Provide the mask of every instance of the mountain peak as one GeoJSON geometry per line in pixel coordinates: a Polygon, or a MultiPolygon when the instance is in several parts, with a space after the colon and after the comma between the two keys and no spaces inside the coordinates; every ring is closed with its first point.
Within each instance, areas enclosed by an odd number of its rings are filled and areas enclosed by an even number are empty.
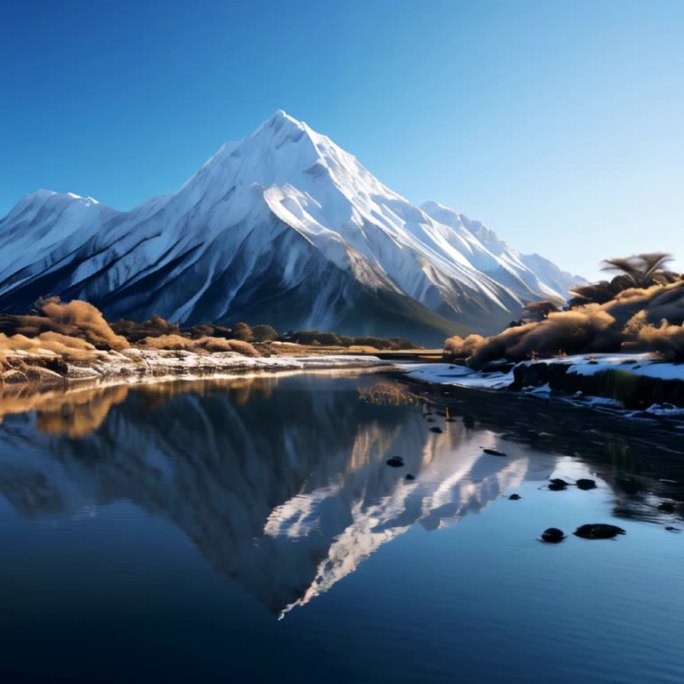
{"type": "Polygon", "coordinates": [[[302,132],[306,130],[306,124],[296,119],[280,108],[268,119],[258,127],[249,137],[252,138],[259,136],[264,133],[276,134],[281,133],[289,134],[293,133],[302,132]]]}
{"type": "Polygon", "coordinates": [[[286,111],[282,109],[278,109],[269,119],[267,123],[271,125],[279,124],[285,122],[293,123],[299,126],[301,123],[293,117],[289,115],[286,111]]]}

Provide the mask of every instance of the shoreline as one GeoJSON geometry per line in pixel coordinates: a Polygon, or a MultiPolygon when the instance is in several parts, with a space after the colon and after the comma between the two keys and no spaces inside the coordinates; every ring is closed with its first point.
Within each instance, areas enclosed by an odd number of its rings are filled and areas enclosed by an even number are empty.
{"type": "Polygon", "coordinates": [[[89,359],[73,363],[56,353],[19,352],[12,357],[22,369],[5,372],[0,387],[0,402],[19,398],[29,402],[34,395],[74,394],[79,390],[106,389],[122,386],[129,387],[161,383],[231,380],[241,378],[274,376],[295,373],[328,372],[383,371],[409,383],[442,391],[457,387],[550,400],[624,417],[647,418],[670,418],[678,422],[684,420],[684,363],[666,363],[649,354],[582,355],[521,362],[517,364],[495,363],[489,371],[479,372],[462,365],[445,362],[406,363],[404,358],[383,358],[383,352],[341,353],[323,348],[314,353],[247,356],[232,352],[199,353],[185,350],[148,350],[133,347],[122,351],[94,351],[89,359]]]}
{"type": "Polygon", "coordinates": [[[475,371],[467,367],[448,363],[434,364],[407,364],[402,368],[405,381],[440,391],[455,387],[555,401],[580,408],[586,408],[627,418],[673,419],[678,422],[684,421],[684,363],[665,362],[649,354],[593,354],[521,362],[516,364],[501,364],[489,371],[475,371]]]}
{"type": "Polygon", "coordinates": [[[359,370],[396,367],[393,363],[370,354],[329,354],[279,355],[250,357],[231,352],[200,354],[188,351],[146,350],[131,348],[121,352],[109,351],[96,353],[91,362],[75,364],[67,362],[57,355],[23,353],[14,356],[27,366],[21,370],[12,370],[5,374],[0,388],[0,400],[7,395],[42,393],[52,390],[67,391],[80,388],[103,387],[203,380],[217,380],[298,372],[359,370]],[[51,362],[59,362],[67,371],[62,373],[50,369],[51,362]]]}

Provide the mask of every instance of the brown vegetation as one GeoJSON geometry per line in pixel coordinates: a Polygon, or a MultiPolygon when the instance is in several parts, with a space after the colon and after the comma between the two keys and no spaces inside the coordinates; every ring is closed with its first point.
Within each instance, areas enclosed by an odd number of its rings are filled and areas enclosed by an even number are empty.
{"type": "Polygon", "coordinates": [[[139,322],[128,320],[121,320],[111,324],[112,329],[118,334],[126,338],[129,343],[136,343],[148,337],[158,337],[163,335],[180,334],[180,327],[178,324],[170,323],[161,317],[155,314],[148,320],[139,322]]]}
{"type": "MultiPolygon", "coordinates": [[[[445,356],[451,359],[462,358],[473,368],[483,368],[488,362],[504,358],[514,362],[536,357],[549,357],[566,354],[630,351],[654,352],[669,360],[684,360],[684,281],[676,274],[659,270],[668,259],[667,255],[659,253],[630,258],[634,271],[629,275],[618,276],[608,288],[600,284],[580,287],[582,303],[572,300],[568,309],[562,311],[554,310],[546,301],[526,308],[535,313],[537,320],[520,322],[496,335],[487,338],[471,335],[465,338],[455,336],[445,341],[445,356]],[[629,287],[635,281],[647,283],[646,287],[629,287]],[[641,258],[642,270],[634,265],[641,258]],[[589,301],[592,296],[597,301],[589,301]]],[[[611,260],[611,267],[616,268],[618,260],[611,260]]]]}
{"type": "Polygon", "coordinates": [[[261,355],[251,343],[241,340],[210,337],[203,337],[196,339],[189,338],[178,334],[170,334],[144,338],[140,343],[140,347],[161,350],[182,350],[200,353],[234,352],[251,357],[258,357],[261,355]]]}
{"type": "Polygon", "coordinates": [[[0,367],[3,383],[22,382],[42,382],[66,375],[66,364],[87,364],[95,359],[99,350],[120,350],[129,346],[127,340],[113,332],[99,310],[86,302],[75,300],[64,304],[57,297],[38,301],[36,305],[37,314],[18,316],[4,315],[0,317],[0,367]]]}
{"type": "MultiPolygon", "coordinates": [[[[311,353],[301,344],[318,345],[333,345],[319,352],[338,353],[343,349],[371,352],[380,349],[416,348],[409,340],[361,337],[357,338],[315,331],[306,331],[285,337],[290,342],[279,345],[271,344],[279,338],[273,326],[262,324],[253,326],[238,322],[232,327],[209,324],[196,326],[185,330],[157,315],[141,322],[122,320],[110,325],[98,309],[84,301],[61,302],[56,296],[37,301],[34,313],[23,315],[0,314],[0,384],[60,382],[67,377],[79,377],[95,369],[94,364],[114,359],[115,355],[105,358],[102,354],[136,348],[142,350],[185,351],[203,355],[218,353],[235,353],[250,357],[268,356],[274,353],[281,353],[288,345],[296,348],[296,353],[311,353]],[[86,367],[80,373],[74,366],[86,367]]],[[[142,357],[128,354],[125,363],[142,357]]]]}
{"type": "Polygon", "coordinates": [[[423,400],[420,396],[412,392],[403,386],[387,382],[379,382],[367,388],[362,388],[358,390],[360,399],[365,402],[377,405],[389,405],[393,406],[418,404],[423,400]]]}
{"type": "Polygon", "coordinates": [[[35,338],[45,333],[56,333],[64,337],[83,340],[89,343],[93,348],[109,350],[110,349],[119,350],[130,346],[125,338],[115,333],[97,308],[78,299],[64,304],[56,297],[37,301],[36,305],[37,313],[30,315],[0,315],[0,332],[8,336],[22,335],[28,338],[35,338]]]}
{"type": "Polygon", "coordinates": [[[377,350],[395,350],[418,349],[422,348],[409,340],[401,338],[381,338],[365,336],[350,336],[342,335],[332,332],[323,332],[315,330],[299,331],[278,338],[285,341],[304,345],[345,347],[358,346],[372,347],[377,350]]]}
{"type": "Polygon", "coordinates": [[[458,336],[454,336],[446,340],[444,350],[447,355],[456,358],[468,358],[478,349],[482,346],[486,338],[478,334],[472,334],[464,338],[458,336]]]}
{"type": "MultiPolygon", "coordinates": [[[[147,338],[160,338],[168,340],[167,344],[173,344],[172,335],[197,340],[206,338],[236,340],[264,345],[274,341],[286,342],[310,346],[319,346],[347,348],[352,347],[367,347],[380,350],[417,349],[421,348],[409,340],[400,338],[355,337],[314,330],[299,331],[280,335],[271,325],[261,324],[251,326],[244,322],[237,322],[230,327],[216,324],[201,324],[182,330],[178,324],[171,324],[156,314],[150,320],[139,322],[122,320],[112,324],[113,331],[123,336],[131,343],[143,342],[148,346],[154,346],[147,338]]],[[[179,349],[192,349],[192,346],[182,345],[176,340],[179,349]]],[[[217,343],[215,351],[229,350],[217,343]]]]}

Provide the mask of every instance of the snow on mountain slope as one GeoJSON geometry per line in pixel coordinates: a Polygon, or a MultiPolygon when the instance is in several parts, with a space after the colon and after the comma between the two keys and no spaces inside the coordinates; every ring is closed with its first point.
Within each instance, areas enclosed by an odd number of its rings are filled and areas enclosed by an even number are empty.
{"type": "Polygon", "coordinates": [[[84,298],[103,309],[108,317],[148,318],[153,312],[187,324],[202,322],[267,321],[282,328],[324,328],[360,334],[407,335],[433,344],[454,329],[454,323],[484,331],[495,331],[517,314],[524,302],[540,297],[564,297],[573,279],[542,258],[519,255],[480,224],[433,202],[418,208],[382,184],[352,156],[310,127],[280,111],[243,141],[226,143],[176,194],[152,200],[128,212],[117,212],[89,199],[40,191],[22,200],[0,223],[0,309],[26,309],[39,295],[58,294],[65,298],[84,298]]]}
{"type": "Polygon", "coordinates": [[[481,223],[436,202],[429,201],[421,205],[422,209],[435,220],[452,228],[464,245],[464,250],[471,265],[510,287],[521,297],[528,298],[530,291],[538,296],[565,300],[571,287],[584,281],[579,277],[563,271],[550,261],[536,254],[526,255],[522,254],[499,239],[496,233],[481,223]]]}
{"type": "Polygon", "coordinates": [[[91,198],[84,198],[72,193],[61,194],[45,190],[39,190],[20,201],[0,224],[0,247],[2,270],[0,274],[1,279],[14,277],[14,283],[24,281],[39,273],[82,244],[99,230],[101,224],[116,213],[91,198]]]}

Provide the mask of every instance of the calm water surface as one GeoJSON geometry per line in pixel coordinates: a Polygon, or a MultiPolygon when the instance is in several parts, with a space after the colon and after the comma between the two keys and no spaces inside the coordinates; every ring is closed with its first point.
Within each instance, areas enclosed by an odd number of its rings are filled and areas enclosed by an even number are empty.
{"type": "Polygon", "coordinates": [[[163,682],[684,682],[684,535],[681,514],[659,511],[659,503],[682,501],[684,459],[681,433],[647,424],[632,424],[536,400],[454,390],[447,399],[449,421],[434,411],[429,423],[422,406],[375,406],[359,401],[358,388],[379,381],[373,374],[337,377],[314,375],[84,391],[66,396],[5,400],[0,428],[0,674],[2,681],[163,682]],[[540,543],[538,534],[551,525],[569,532],[590,522],[614,522],[628,532],[614,541],[585,541],[571,535],[558,546],[540,543]],[[551,477],[593,477],[600,485],[594,491],[550,491],[543,485],[551,477]],[[384,463],[391,456],[403,456],[406,466],[395,470],[384,463]],[[482,447],[498,447],[507,457],[484,455],[482,447]]]}

